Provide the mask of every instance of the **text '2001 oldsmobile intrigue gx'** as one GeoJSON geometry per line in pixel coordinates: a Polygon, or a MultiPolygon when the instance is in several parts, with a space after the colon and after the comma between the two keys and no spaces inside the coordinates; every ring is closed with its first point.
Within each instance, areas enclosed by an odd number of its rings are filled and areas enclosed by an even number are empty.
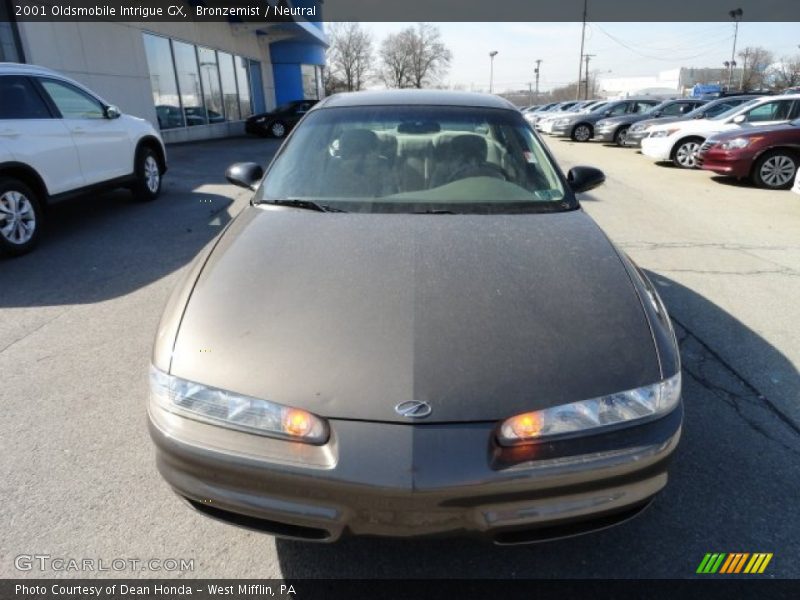
{"type": "Polygon", "coordinates": [[[159,470],[175,491],[208,516],[290,538],[332,542],[344,534],[411,536],[454,533],[481,534],[502,545],[564,536],[611,525],[638,513],[667,482],[667,461],[679,441],[682,419],[680,367],[675,337],[661,300],[646,277],[583,212],[574,194],[603,183],[601,171],[577,166],[565,177],[522,115],[504,100],[490,96],[426,91],[340,94],[321,101],[299,124],[265,172],[254,162],[230,167],[228,180],[254,189],[253,201],[195,261],[169,302],[158,331],[152,362],[149,419],[159,470]]]}

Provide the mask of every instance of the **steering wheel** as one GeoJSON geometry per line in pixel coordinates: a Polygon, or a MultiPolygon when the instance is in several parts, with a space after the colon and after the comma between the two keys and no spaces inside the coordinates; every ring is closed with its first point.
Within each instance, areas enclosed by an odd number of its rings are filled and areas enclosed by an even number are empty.
{"type": "Polygon", "coordinates": [[[510,178],[503,168],[493,163],[486,162],[480,165],[474,165],[468,164],[463,166],[458,169],[448,178],[447,183],[470,177],[479,177],[483,176],[501,179],[507,182],[510,178]]]}

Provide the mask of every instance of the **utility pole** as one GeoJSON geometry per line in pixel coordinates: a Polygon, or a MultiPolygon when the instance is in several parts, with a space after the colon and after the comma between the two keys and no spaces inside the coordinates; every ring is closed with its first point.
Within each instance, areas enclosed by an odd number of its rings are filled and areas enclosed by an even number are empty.
{"type": "Polygon", "coordinates": [[[498,51],[494,50],[489,53],[490,59],[490,72],[489,93],[493,93],[493,64],[494,58],[498,53],[498,51]]]}
{"type": "Polygon", "coordinates": [[[529,106],[533,104],[533,100],[532,83],[530,82],[528,82],[529,92],[529,100],[528,104],[529,106]]]}
{"type": "Polygon", "coordinates": [[[584,0],[582,33],[580,49],[579,68],[577,83],[576,100],[580,100],[580,91],[582,74],[583,58],[585,39],[585,34],[587,15],[587,8],[588,0],[584,0]]]}
{"type": "Polygon", "coordinates": [[[735,29],[730,66],[728,82],[729,91],[732,84],[733,70],[735,67],[735,53],[738,34],[738,25],[743,15],[743,11],[740,7],[736,9],[729,11],[729,15],[734,21],[735,29]]]}
{"type": "Polygon", "coordinates": [[[589,63],[591,58],[597,56],[592,54],[585,54],[584,57],[586,65],[585,68],[585,95],[583,99],[588,100],[589,94],[589,86],[590,80],[589,63]]]}
{"type": "Polygon", "coordinates": [[[540,65],[542,61],[541,59],[536,59],[535,78],[535,85],[536,101],[539,102],[539,89],[540,69],[540,65]]]}

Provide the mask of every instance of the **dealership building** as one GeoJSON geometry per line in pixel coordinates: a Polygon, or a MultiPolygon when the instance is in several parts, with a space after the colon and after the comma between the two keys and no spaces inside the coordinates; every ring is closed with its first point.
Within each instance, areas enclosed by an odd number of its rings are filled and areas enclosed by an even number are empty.
{"type": "MultiPolygon", "coordinates": [[[[144,20],[140,22],[117,22],[99,19],[85,22],[38,22],[13,20],[11,1],[0,0],[0,62],[24,62],[51,68],[84,84],[124,112],[147,119],[160,128],[166,142],[179,142],[237,135],[244,131],[243,120],[254,113],[263,112],[290,100],[316,99],[322,96],[322,72],[327,44],[322,22],[296,17],[284,22],[244,21],[234,18],[212,22],[160,22],[144,20]]],[[[295,0],[287,4],[299,7],[316,7],[317,20],[321,9],[316,0],[295,0]]]]}

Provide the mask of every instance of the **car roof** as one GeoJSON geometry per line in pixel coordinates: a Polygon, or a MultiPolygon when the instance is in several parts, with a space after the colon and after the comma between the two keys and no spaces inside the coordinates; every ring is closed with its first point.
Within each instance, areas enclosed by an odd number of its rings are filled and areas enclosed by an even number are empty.
{"type": "Polygon", "coordinates": [[[19,63],[0,62],[0,74],[7,75],[45,75],[63,78],[65,77],[50,69],[35,65],[19,63]]]}
{"type": "Polygon", "coordinates": [[[36,65],[17,63],[0,62],[0,76],[5,75],[36,76],[36,75],[49,77],[63,81],[75,86],[83,90],[92,96],[98,99],[105,104],[109,104],[104,98],[88,87],[79,82],[56,71],[36,65]]]}
{"type": "Polygon", "coordinates": [[[474,107],[508,109],[517,111],[516,107],[506,99],[490,94],[441,90],[398,89],[394,90],[366,91],[338,93],[326,98],[315,105],[315,109],[341,107],[404,105],[429,105],[474,107]]]}

